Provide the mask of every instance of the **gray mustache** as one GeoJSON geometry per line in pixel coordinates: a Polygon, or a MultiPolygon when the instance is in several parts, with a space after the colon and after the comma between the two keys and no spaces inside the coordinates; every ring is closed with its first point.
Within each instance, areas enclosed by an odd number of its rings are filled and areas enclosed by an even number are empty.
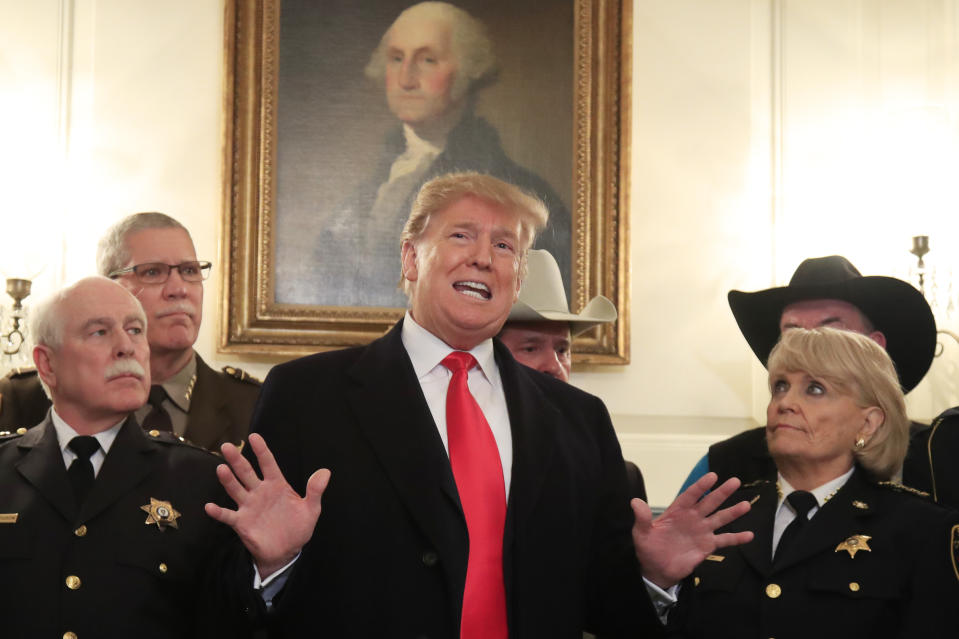
{"type": "Polygon", "coordinates": [[[156,313],[156,317],[163,317],[163,316],[175,313],[184,313],[195,316],[196,312],[195,306],[187,302],[179,302],[170,306],[169,306],[156,313]]]}
{"type": "Polygon", "coordinates": [[[121,359],[110,365],[105,372],[105,378],[108,379],[125,374],[132,374],[137,376],[142,379],[146,376],[146,372],[140,363],[132,359],[121,359]]]}

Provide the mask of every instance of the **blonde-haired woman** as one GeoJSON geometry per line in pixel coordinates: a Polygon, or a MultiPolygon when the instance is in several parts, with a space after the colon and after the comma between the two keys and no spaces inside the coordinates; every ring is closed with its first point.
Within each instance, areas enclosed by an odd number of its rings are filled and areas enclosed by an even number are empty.
{"type": "Polygon", "coordinates": [[[728,526],[728,531],[753,530],[754,541],[708,557],[682,587],[679,607],[670,614],[670,625],[684,636],[720,638],[912,638],[959,637],[959,513],[939,507],[916,492],[889,481],[901,465],[906,451],[909,425],[896,372],[886,352],[867,337],[849,331],[788,329],[770,355],[768,366],[771,397],[767,410],[767,441],[778,470],[778,482],[762,481],[743,486],[730,500],[750,500],[752,511],[728,526]]]}

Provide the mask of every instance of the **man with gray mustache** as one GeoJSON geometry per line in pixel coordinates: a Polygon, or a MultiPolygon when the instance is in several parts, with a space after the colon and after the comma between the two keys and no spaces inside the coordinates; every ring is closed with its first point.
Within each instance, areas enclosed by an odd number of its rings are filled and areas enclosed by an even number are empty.
{"type": "MultiPolygon", "coordinates": [[[[149,400],[134,413],[145,430],[169,431],[207,449],[215,449],[224,442],[238,443],[246,436],[249,421],[259,390],[259,382],[238,368],[227,366],[219,373],[206,364],[193,348],[202,319],[203,281],[213,268],[210,262],[198,261],[192,239],[186,228],[172,217],[159,212],[146,212],[128,215],[110,228],[100,241],[97,253],[98,273],[116,280],[138,298],[146,313],[149,324],[147,338],[150,349],[150,370],[154,386],[150,389],[149,400]]],[[[0,429],[14,430],[19,427],[29,427],[43,419],[49,404],[42,392],[34,370],[15,372],[0,381],[0,429]]]]}
{"type": "Polygon", "coordinates": [[[214,476],[217,456],[182,442],[171,433],[144,433],[131,414],[145,403],[150,388],[148,322],[140,302],[123,287],[105,277],[90,277],[60,291],[33,309],[30,334],[36,345],[32,352],[41,382],[53,403],[44,421],[27,432],[0,437],[0,598],[4,637],[137,637],[170,638],[245,637],[246,631],[232,626],[230,604],[216,605],[213,564],[232,539],[232,531],[203,514],[204,502],[229,503],[214,476]]]}

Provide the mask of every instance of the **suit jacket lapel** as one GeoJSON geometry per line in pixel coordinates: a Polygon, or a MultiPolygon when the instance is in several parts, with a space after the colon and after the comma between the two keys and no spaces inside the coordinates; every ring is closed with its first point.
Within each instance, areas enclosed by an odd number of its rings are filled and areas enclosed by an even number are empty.
{"type": "Polygon", "coordinates": [[[508,409],[513,447],[513,459],[504,544],[504,550],[507,554],[506,567],[510,565],[508,554],[516,533],[516,526],[525,523],[517,520],[517,513],[531,513],[542,492],[547,471],[553,456],[556,439],[552,430],[564,420],[558,408],[548,400],[530,378],[530,372],[515,361],[506,347],[496,340],[495,345],[496,360],[502,380],[508,409]]]}
{"type": "Polygon", "coordinates": [[[208,366],[197,354],[196,359],[197,368],[196,372],[197,378],[190,404],[190,410],[187,417],[187,426],[184,435],[186,439],[198,446],[209,450],[231,426],[228,418],[229,414],[225,409],[226,396],[217,392],[219,380],[215,371],[208,366]]]}
{"type": "Polygon", "coordinates": [[[106,457],[91,491],[79,513],[81,520],[87,521],[109,507],[133,488],[152,472],[155,463],[154,446],[140,428],[135,419],[131,416],[125,422],[118,433],[106,457]]]}
{"type": "Polygon", "coordinates": [[[348,400],[358,416],[357,424],[380,461],[402,501],[406,504],[414,520],[430,540],[443,559],[442,565],[453,588],[451,592],[462,592],[465,579],[468,550],[468,535],[448,457],[400,336],[402,320],[384,337],[372,343],[348,373],[352,381],[348,394],[348,400]]]}
{"type": "Polygon", "coordinates": [[[36,489],[66,520],[71,521],[75,519],[77,508],[73,492],[66,474],[66,468],[49,411],[43,423],[27,432],[18,443],[18,447],[24,455],[16,464],[17,469],[24,478],[33,485],[36,489]]]}
{"type": "Polygon", "coordinates": [[[745,559],[759,574],[767,575],[771,569],[773,523],[778,500],[775,482],[763,482],[759,489],[753,502],[750,511],[735,522],[735,530],[751,530],[754,534],[754,539],[740,548],[745,559]]]}

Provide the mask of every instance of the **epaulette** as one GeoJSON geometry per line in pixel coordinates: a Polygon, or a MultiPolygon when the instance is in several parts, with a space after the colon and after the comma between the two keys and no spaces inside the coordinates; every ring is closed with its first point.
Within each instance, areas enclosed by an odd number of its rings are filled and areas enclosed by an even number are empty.
{"type": "Polygon", "coordinates": [[[225,366],[221,369],[223,373],[235,379],[258,386],[262,385],[262,381],[239,368],[231,366],[225,366]]]}
{"type": "Polygon", "coordinates": [[[7,375],[10,379],[31,377],[37,375],[37,369],[32,366],[24,366],[22,367],[18,367],[11,369],[7,375]]]}
{"type": "Polygon", "coordinates": [[[22,436],[27,433],[28,429],[25,427],[20,427],[12,431],[4,430],[0,431],[0,443],[2,443],[22,436]]]}
{"type": "Polygon", "coordinates": [[[915,495],[927,499],[931,499],[931,495],[928,493],[902,484],[897,482],[889,481],[882,481],[877,483],[878,485],[885,488],[891,489],[897,492],[903,492],[915,495]]]}
{"type": "Polygon", "coordinates": [[[195,444],[189,440],[170,431],[150,430],[145,432],[150,439],[164,444],[184,446],[216,456],[220,455],[203,447],[195,444]]]}

